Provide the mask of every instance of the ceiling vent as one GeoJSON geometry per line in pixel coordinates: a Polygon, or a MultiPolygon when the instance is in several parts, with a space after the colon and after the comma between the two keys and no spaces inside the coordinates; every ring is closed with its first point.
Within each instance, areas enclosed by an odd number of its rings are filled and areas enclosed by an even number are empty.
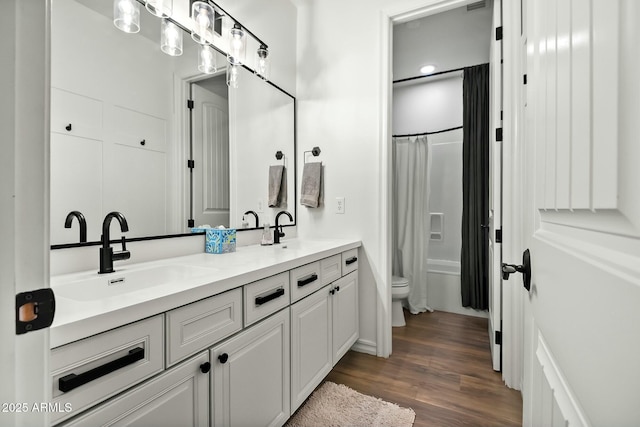
{"type": "Polygon", "coordinates": [[[473,3],[472,3],[466,6],[467,7],[467,11],[470,11],[483,8],[486,7],[486,2],[487,1],[484,0],[473,3]]]}

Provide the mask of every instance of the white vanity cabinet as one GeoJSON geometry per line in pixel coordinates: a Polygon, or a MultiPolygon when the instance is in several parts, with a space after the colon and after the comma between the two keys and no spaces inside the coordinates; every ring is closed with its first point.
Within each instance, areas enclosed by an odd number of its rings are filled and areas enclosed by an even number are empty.
{"type": "Polygon", "coordinates": [[[291,306],[292,337],[291,394],[291,414],[295,411],[356,341],[359,335],[358,294],[358,271],[353,269],[347,275],[336,280],[308,297],[301,300],[291,306]]]}
{"type": "Polygon", "coordinates": [[[290,415],[290,349],[289,308],[285,308],[274,315],[247,329],[215,347],[211,350],[212,370],[211,378],[212,390],[211,406],[213,416],[212,425],[221,427],[238,426],[279,426],[285,423],[290,415]]]}
{"type": "Polygon", "coordinates": [[[209,373],[210,365],[208,352],[204,352],[199,355],[160,375],[138,387],[117,397],[69,422],[65,427],[93,427],[102,425],[171,427],[209,427],[209,373]]]}
{"type": "Polygon", "coordinates": [[[336,250],[323,257],[318,255],[293,262],[286,267],[249,275],[250,279],[219,290],[208,297],[170,306],[150,317],[54,348],[51,353],[53,403],[72,405],[72,412],[52,415],[52,424],[68,426],[121,425],[130,426],[200,426],[281,427],[313,391],[359,337],[357,248],[347,253],[336,250]]]}

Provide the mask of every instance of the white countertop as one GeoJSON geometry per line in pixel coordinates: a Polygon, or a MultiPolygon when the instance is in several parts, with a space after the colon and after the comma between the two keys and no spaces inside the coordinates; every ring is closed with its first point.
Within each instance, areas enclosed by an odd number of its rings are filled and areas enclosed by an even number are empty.
{"type": "Polygon", "coordinates": [[[51,286],[55,294],[57,284],[98,277],[106,279],[134,270],[176,265],[197,267],[201,269],[196,277],[191,277],[133,291],[127,290],[126,294],[112,296],[96,300],[81,301],[56,295],[56,313],[50,332],[50,348],[56,347],[188,304],[299,266],[361,246],[361,242],[357,240],[330,239],[322,240],[291,239],[283,241],[281,245],[265,246],[258,245],[238,247],[235,253],[221,254],[208,254],[204,253],[125,266],[118,269],[118,262],[114,263],[115,273],[100,276],[94,271],[67,274],[51,277],[51,286]]]}

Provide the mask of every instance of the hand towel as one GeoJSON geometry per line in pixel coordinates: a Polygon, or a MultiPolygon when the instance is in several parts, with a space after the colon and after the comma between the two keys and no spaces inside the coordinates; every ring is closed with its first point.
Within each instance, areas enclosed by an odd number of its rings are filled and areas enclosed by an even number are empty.
{"type": "Polygon", "coordinates": [[[268,192],[268,207],[285,207],[287,200],[286,170],[283,165],[274,165],[269,167],[268,192]]]}
{"type": "Polygon", "coordinates": [[[321,162],[313,162],[309,163],[305,163],[304,165],[301,189],[301,205],[313,208],[317,207],[321,204],[322,188],[322,176],[323,168],[321,162]]]}

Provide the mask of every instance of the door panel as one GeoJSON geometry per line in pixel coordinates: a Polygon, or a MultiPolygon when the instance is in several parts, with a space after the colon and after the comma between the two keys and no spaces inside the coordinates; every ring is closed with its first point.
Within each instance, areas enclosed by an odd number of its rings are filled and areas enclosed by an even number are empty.
{"type": "Polygon", "coordinates": [[[634,52],[640,39],[640,4],[630,1],[579,3],[570,6],[547,0],[527,2],[528,41],[527,130],[524,156],[527,160],[527,175],[535,178],[525,190],[537,197],[524,199],[533,220],[525,224],[526,245],[531,248],[533,281],[530,294],[525,297],[525,378],[523,391],[524,425],[635,425],[640,418],[637,397],[640,393],[640,342],[637,338],[640,321],[640,192],[636,189],[640,178],[640,146],[637,141],[637,122],[640,115],[640,85],[637,81],[640,61],[634,52]]]}
{"type": "Polygon", "coordinates": [[[194,102],[193,117],[193,157],[196,163],[193,172],[193,206],[196,225],[208,224],[214,227],[220,225],[229,226],[229,128],[228,105],[227,100],[193,83],[192,88],[192,94],[194,102]]]}
{"type": "Polygon", "coordinates": [[[501,274],[501,244],[495,241],[496,230],[501,228],[502,180],[502,142],[496,140],[496,134],[494,130],[502,127],[501,111],[502,107],[502,67],[501,63],[502,53],[502,42],[494,40],[495,28],[501,26],[501,0],[495,0],[494,6],[492,27],[494,31],[491,38],[490,53],[490,123],[491,135],[489,159],[490,164],[489,183],[490,188],[488,244],[489,268],[489,333],[493,370],[501,371],[501,345],[496,343],[496,332],[501,332],[501,314],[502,294],[501,289],[502,285],[501,274]]]}

